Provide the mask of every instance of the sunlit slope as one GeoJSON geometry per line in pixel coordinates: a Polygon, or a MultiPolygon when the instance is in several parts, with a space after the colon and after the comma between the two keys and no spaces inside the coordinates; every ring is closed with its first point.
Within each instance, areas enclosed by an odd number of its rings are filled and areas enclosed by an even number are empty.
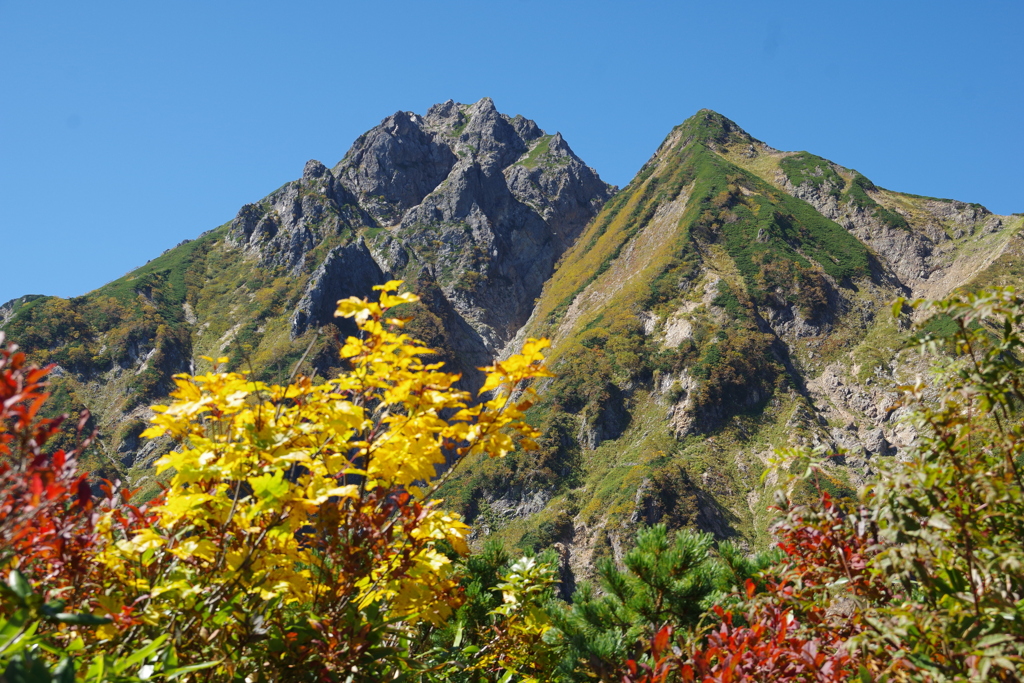
{"type": "Polygon", "coordinates": [[[675,128],[633,181],[609,201],[562,258],[520,336],[552,337],[552,361],[559,376],[545,385],[533,416],[548,434],[540,452],[468,467],[447,490],[486,533],[523,548],[559,544],[567,572],[587,574],[595,556],[621,553],[639,524],[664,521],[674,526],[689,525],[756,544],[764,543],[773,478],[761,478],[773,449],[803,444],[850,449],[819,484],[837,495],[849,495],[876,458],[892,456],[913,437],[891,416],[895,385],[922,369],[913,354],[902,351],[914,333],[909,320],[893,320],[888,306],[896,296],[940,296],[956,288],[1010,280],[1020,269],[1020,216],[997,217],[978,205],[903,194],[878,188],[863,175],[808,153],[780,152],[755,139],[726,118],[705,109],[675,128]]]}

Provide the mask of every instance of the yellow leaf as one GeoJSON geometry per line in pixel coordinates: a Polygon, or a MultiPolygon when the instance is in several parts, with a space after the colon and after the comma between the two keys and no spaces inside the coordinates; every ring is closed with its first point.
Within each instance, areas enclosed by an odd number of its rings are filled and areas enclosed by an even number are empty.
{"type": "Polygon", "coordinates": [[[486,376],[484,383],[479,391],[480,395],[482,395],[499,387],[505,382],[505,377],[501,374],[497,372],[489,372],[486,376]]]}
{"type": "Polygon", "coordinates": [[[148,550],[158,548],[166,544],[166,540],[160,537],[153,528],[144,528],[132,538],[132,545],[137,553],[143,553],[148,550]]]}
{"type": "Polygon", "coordinates": [[[150,439],[155,438],[162,436],[167,433],[167,429],[164,426],[155,425],[144,430],[140,435],[141,437],[150,439]]]}
{"type": "Polygon", "coordinates": [[[104,624],[97,627],[94,632],[99,640],[110,640],[116,638],[118,634],[118,629],[113,623],[107,623],[109,624],[104,624]]]}
{"type": "Polygon", "coordinates": [[[371,288],[375,291],[388,292],[397,291],[403,283],[403,281],[395,279],[396,280],[390,280],[381,285],[375,285],[371,288]]]}

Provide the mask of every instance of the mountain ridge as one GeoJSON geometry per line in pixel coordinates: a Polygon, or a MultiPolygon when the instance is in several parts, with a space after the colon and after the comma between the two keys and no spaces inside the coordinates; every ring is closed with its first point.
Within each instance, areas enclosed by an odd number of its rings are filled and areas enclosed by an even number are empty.
{"type": "Polygon", "coordinates": [[[563,572],[585,577],[602,553],[619,558],[639,523],[693,524],[720,537],[758,545],[765,544],[772,485],[759,479],[773,450],[799,444],[848,449],[848,456],[829,471],[827,484],[837,496],[853,492],[876,458],[897,456],[914,437],[893,412],[896,385],[926,368],[900,349],[911,341],[913,322],[937,325],[942,321],[892,320],[888,307],[896,296],[944,296],[959,288],[1012,282],[1020,272],[1021,217],[997,217],[978,205],[907,195],[876,187],[857,172],[809,154],[777,151],[715,112],[703,110],[672,130],[633,181],[612,199],[564,255],[519,337],[550,335],[556,378],[545,387],[534,419],[561,434],[562,442],[539,457],[510,463],[472,463],[446,494],[463,503],[478,527],[524,549],[556,544],[563,549],[563,572]],[[560,483],[573,470],[576,486],[560,483]]]}
{"type": "Polygon", "coordinates": [[[2,327],[40,360],[59,363],[55,396],[61,409],[89,406],[104,438],[91,466],[154,487],[147,466],[168,443],[138,441],[151,403],[167,393],[170,373],[208,368],[201,356],[227,356],[229,368],[250,367],[259,378],[281,382],[296,370],[325,376],[340,369],[337,351],[347,329],[331,315],[338,297],[370,294],[370,285],[398,277],[421,296],[409,328],[463,375],[467,389],[480,385],[477,368],[515,350],[525,336],[550,336],[557,378],[545,383],[531,417],[544,431],[540,452],[464,465],[442,493],[474,523],[478,540],[490,534],[519,549],[560,548],[567,583],[587,576],[600,556],[620,557],[639,524],[692,526],[754,546],[767,542],[767,506],[774,482],[760,479],[773,448],[807,444],[850,451],[828,474],[827,484],[839,496],[857,486],[877,458],[897,456],[914,437],[892,411],[895,384],[925,369],[904,350],[918,324],[941,330],[942,321],[892,319],[888,305],[897,296],[943,296],[953,291],[1017,281],[1024,272],[1023,216],[996,216],[980,205],[899,193],[877,187],[862,174],[810,153],[774,150],[719,113],[703,109],[673,128],[628,186],[615,191],[574,154],[560,134],[548,135],[529,119],[505,116],[486,98],[474,104],[440,103],[422,115],[399,111],[359,138],[333,169],[311,159],[300,177],[239,211],[233,220],[161,255],[141,268],[87,295],[69,300],[44,297],[4,305],[2,327]]]}

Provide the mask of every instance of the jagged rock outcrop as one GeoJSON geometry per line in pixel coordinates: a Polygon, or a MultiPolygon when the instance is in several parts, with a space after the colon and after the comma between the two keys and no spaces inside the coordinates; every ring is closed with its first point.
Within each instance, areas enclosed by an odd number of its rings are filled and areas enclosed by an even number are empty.
{"type": "Polygon", "coordinates": [[[288,184],[258,203],[244,206],[230,226],[228,239],[264,267],[282,267],[295,276],[318,268],[292,317],[292,338],[310,327],[329,323],[328,304],[311,301],[318,291],[331,291],[330,296],[358,293],[345,289],[351,282],[330,284],[339,266],[327,270],[310,260],[321,244],[345,243],[366,230],[368,250],[386,276],[416,281],[426,270],[461,323],[442,314],[449,335],[458,338],[467,324],[492,358],[525,322],[556,261],[613,192],[573,151],[559,134],[547,135],[532,120],[500,114],[488,97],[470,106],[450,101],[431,107],[425,116],[399,111],[359,138],[342,160],[331,171],[317,161],[308,162],[301,179],[288,184]]]}
{"type": "Polygon", "coordinates": [[[228,235],[228,241],[256,258],[262,267],[281,266],[294,274],[310,266],[306,258],[316,246],[331,237],[351,236],[361,227],[374,225],[373,219],[360,208],[356,200],[323,164],[311,159],[306,165],[301,179],[287,184],[258,203],[244,205],[232,223],[228,235]]]}
{"type": "Polygon", "coordinates": [[[425,117],[400,111],[360,138],[334,171],[339,180],[384,229],[370,239],[370,248],[388,274],[411,280],[427,266],[452,308],[477,332],[492,355],[505,345],[528,318],[534,301],[558,259],[612,192],[572,151],[559,134],[548,136],[530,119],[501,115],[488,97],[470,106],[449,101],[430,108],[425,117]]]}
{"type": "Polygon", "coordinates": [[[392,225],[408,209],[418,204],[446,178],[458,159],[450,146],[423,129],[424,118],[410,112],[398,112],[387,118],[379,125],[359,138],[333,172],[340,182],[357,196],[361,204],[381,225],[392,225]]]}
{"type": "Polygon", "coordinates": [[[346,246],[332,249],[314,273],[290,320],[290,334],[292,339],[302,335],[312,327],[319,327],[333,322],[345,335],[354,335],[359,331],[351,320],[334,317],[337,301],[352,296],[371,298],[373,294],[373,286],[382,284],[386,281],[384,274],[361,239],[346,246]]]}

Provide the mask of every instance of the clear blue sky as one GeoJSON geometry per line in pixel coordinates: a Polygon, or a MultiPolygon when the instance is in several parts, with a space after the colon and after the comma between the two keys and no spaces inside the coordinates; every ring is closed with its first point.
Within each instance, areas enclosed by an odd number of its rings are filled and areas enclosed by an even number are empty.
{"type": "Polygon", "coordinates": [[[423,112],[434,102],[492,97],[501,112],[530,116],[549,132],[561,131],[575,151],[609,182],[625,185],[673,126],[703,107],[714,108],[778,149],[808,150],[860,171],[878,184],[895,190],[981,202],[997,213],[1024,212],[1024,54],[1022,2],[784,2],[630,2],[534,0],[435,2],[257,2],[19,2],[0,0],[0,303],[26,292],[75,296],[103,285],[174,245],[233,218],[239,208],[299,176],[308,158],[334,165],[358,135],[398,109],[423,112]]]}

